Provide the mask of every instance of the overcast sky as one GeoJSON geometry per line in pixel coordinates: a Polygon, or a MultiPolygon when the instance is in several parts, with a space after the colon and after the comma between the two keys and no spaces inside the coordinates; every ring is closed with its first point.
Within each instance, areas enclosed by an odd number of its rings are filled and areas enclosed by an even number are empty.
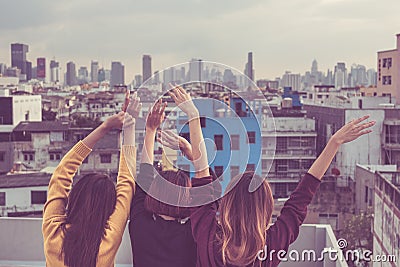
{"type": "Polygon", "coordinates": [[[61,63],[64,71],[66,61],[72,60],[79,66],[85,65],[89,67],[91,59],[98,60],[105,68],[110,68],[112,60],[122,61],[126,68],[126,82],[130,81],[136,73],[141,73],[141,59],[143,54],[151,54],[153,63],[153,71],[196,58],[223,63],[243,71],[248,51],[253,51],[256,78],[274,78],[283,74],[286,69],[296,73],[303,73],[310,68],[313,58],[317,59],[321,71],[331,68],[339,61],[344,61],[350,66],[353,62],[376,68],[376,51],[395,48],[395,34],[400,33],[400,0],[200,0],[115,0],[111,1],[89,0],[71,0],[65,1],[43,0],[0,0],[0,61],[10,65],[10,44],[14,42],[27,43],[29,47],[28,59],[36,64],[36,58],[43,56],[49,60],[53,57],[61,63]]]}

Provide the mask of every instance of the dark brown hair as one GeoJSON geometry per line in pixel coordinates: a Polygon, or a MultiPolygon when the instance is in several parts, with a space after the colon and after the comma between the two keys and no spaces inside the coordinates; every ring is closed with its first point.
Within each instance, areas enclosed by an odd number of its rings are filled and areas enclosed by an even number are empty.
{"type": "Polygon", "coordinates": [[[100,244],[105,232],[108,220],[115,208],[116,200],[116,192],[115,185],[108,175],[96,173],[92,173],[84,176],[74,185],[69,195],[65,222],[62,226],[64,233],[64,238],[62,246],[62,254],[64,258],[64,265],[71,267],[95,267],[96,265],[100,244]]]}
{"type": "Polygon", "coordinates": [[[190,200],[190,194],[191,182],[190,178],[184,171],[180,170],[176,171],[169,170],[167,171],[162,171],[155,175],[162,177],[156,177],[148,190],[152,193],[147,195],[145,201],[145,208],[149,211],[156,214],[161,215],[165,215],[173,217],[178,219],[182,219],[190,216],[191,208],[185,207],[181,207],[168,204],[162,202],[150,196],[150,195],[154,195],[162,197],[164,199],[168,199],[175,203],[185,204],[189,204],[190,200]],[[165,181],[161,181],[164,179],[169,182],[176,185],[180,186],[177,193],[172,193],[169,188],[165,186],[165,181]]]}

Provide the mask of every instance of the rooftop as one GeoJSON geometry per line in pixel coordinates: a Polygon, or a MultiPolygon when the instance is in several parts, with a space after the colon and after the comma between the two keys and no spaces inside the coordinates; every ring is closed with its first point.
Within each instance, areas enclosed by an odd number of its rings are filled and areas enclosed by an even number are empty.
{"type": "Polygon", "coordinates": [[[43,121],[39,122],[21,122],[14,128],[14,132],[22,132],[24,131],[29,132],[33,132],[62,131],[66,131],[68,130],[70,125],[69,122],[55,121],[43,121]]]}
{"type": "MultiPolygon", "coordinates": [[[[0,235],[5,242],[0,242],[0,267],[21,266],[27,267],[36,266],[45,266],[45,260],[43,252],[43,239],[41,230],[42,220],[39,218],[0,218],[0,235]]],[[[317,258],[325,248],[331,248],[340,251],[337,245],[337,241],[330,226],[329,225],[309,224],[301,227],[298,239],[290,246],[289,251],[296,251],[300,253],[310,250],[315,250],[317,258]]],[[[132,266],[131,249],[128,229],[126,229],[121,245],[116,258],[116,267],[132,266]]],[[[347,263],[340,261],[334,262],[329,260],[329,257],[325,257],[323,261],[317,261],[313,262],[301,261],[294,262],[290,261],[280,264],[281,267],[289,267],[293,266],[302,267],[347,267],[347,263]]]]}

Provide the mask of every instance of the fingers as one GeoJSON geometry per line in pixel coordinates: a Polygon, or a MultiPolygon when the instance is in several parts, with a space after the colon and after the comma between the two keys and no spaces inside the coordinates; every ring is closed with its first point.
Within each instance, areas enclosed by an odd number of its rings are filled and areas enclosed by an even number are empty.
{"type": "Polygon", "coordinates": [[[360,136],[371,133],[373,131],[369,129],[370,130],[367,130],[359,132],[357,136],[359,137],[360,136]]]}
{"type": "Polygon", "coordinates": [[[357,119],[352,120],[351,123],[351,124],[356,125],[365,120],[369,118],[371,116],[367,115],[362,117],[361,117],[357,119]]]}

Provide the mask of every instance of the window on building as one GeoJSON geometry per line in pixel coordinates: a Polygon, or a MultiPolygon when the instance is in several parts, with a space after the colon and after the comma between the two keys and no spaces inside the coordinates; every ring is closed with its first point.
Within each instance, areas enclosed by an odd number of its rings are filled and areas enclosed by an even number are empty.
{"type": "Polygon", "coordinates": [[[35,159],[35,152],[21,152],[23,153],[24,161],[31,162],[29,161],[34,161],[35,159]]]}
{"type": "Polygon", "coordinates": [[[105,154],[100,154],[100,162],[103,163],[111,163],[111,154],[109,153],[105,154]]]}
{"type": "Polygon", "coordinates": [[[231,150],[239,150],[240,148],[240,136],[238,135],[232,135],[230,136],[231,138],[231,150]]]}
{"type": "Polygon", "coordinates": [[[0,162],[4,162],[5,160],[5,152],[4,151],[0,151],[0,162]]]}
{"type": "Polygon", "coordinates": [[[246,169],[246,171],[255,171],[255,164],[247,164],[246,169]]]}
{"type": "Polygon", "coordinates": [[[276,140],[276,152],[279,153],[283,153],[287,151],[287,138],[285,137],[278,137],[276,140]]]}
{"type": "Polygon", "coordinates": [[[223,135],[214,135],[214,140],[216,147],[217,150],[223,150],[223,135]]]}
{"type": "Polygon", "coordinates": [[[47,199],[47,191],[31,191],[31,204],[45,204],[47,199]]]}
{"type": "Polygon", "coordinates": [[[206,118],[204,117],[200,117],[200,120],[201,128],[205,128],[206,126],[206,118]]]}
{"type": "Polygon", "coordinates": [[[222,175],[223,177],[223,173],[224,171],[223,166],[215,166],[214,169],[216,175],[219,179],[222,175]]]}
{"type": "Polygon", "coordinates": [[[265,171],[269,166],[271,162],[270,160],[264,159],[262,161],[262,169],[265,171]]]}
{"type": "Polygon", "coordinates": [[[230,166],[230,168],[231,178],[232,178],[239,174],[239,166],[230,166]]]}
{"type": "Polygon", "coordinates": [[[287,187],[286,183],[275,183],[274,186],[275,190],[275,194],[273,195],[277,198],[280,198],[287,197],[287,187]]]}
{"type": "Polygon", "coordinates": [[[57,161],[61,160],[61,152],[49,152],[49,157],[50,161],[57,161]]]}
{"type": "Polygon", "coordinates": [[[287,172],[288,168],[287,164],[287,160],[277,159],[276,161],[275,159],[275,164],[276,172],[278,173],[287,172]]]}
{"type": "Polygon", "coordinates": [[[248,139],[248,143],[253,144],[257,143],[256,142],[256,133],[253,131],[249,131],[248,133],[247,131],[248,139]]]}
{"type": "Polygon", "coordinates": [[[300,160],[290,160],[288,161],[289,169],[292,170],[299,170],[300,168],[300,160]]]}
{"type": "Polygon", "coordinates": [[[299,137],[291,137],[293,138],[289,138],[289,147],[296,147],[296,148],[301,146],[301,141],[299,137]]]}
{"type": "Polygon", "coordinates": [[[53,142],[60,142],[64,141],[64,132],[50,132],[50,141],[53,142]]]}
{"type": "Polygon", "coordinates": [[[0,206],[6,206],[6,193],[4,192],[0,192],[0,206]]]}
{"type": "Polygon", "coordinates": [[[383,68],[387,67],[387,58],[384,58],[382,62],[382,67],[385,67],[383,68]]]}

